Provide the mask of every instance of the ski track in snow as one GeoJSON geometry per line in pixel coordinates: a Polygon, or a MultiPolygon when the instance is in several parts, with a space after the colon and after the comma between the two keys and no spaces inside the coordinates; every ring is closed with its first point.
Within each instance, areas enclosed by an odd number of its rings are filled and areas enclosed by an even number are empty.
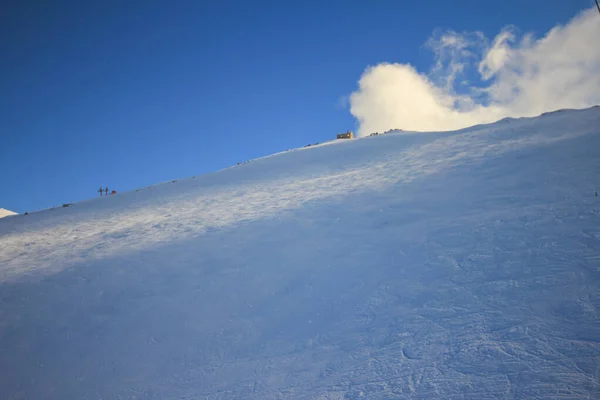
{"type": "Polygon", "coordinates": [[[600,197],[593,196],[599,185],[600,107],[586,110],[557,112],[540,118],[509,120],[448,133],[393,134],[290,151],[210,174],[60,208],[0,219],[0,391],[5,398],[268,399],[505,399],[509,398],[580,399],[600,398],[600,197]]]}

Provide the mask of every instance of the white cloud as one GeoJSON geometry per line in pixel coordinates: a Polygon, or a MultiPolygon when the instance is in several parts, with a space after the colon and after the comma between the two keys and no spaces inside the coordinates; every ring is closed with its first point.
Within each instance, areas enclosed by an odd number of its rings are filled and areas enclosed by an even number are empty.
{"type": "Polygon", "coordinates": [[[386,63],[368,67],[360,78],[358,89],[350,97],[350,112],[359,120],[359,136],[395,128],[426,131],[456,129],[480,123],[490,122],[509,116],[514,117],[538,115],[543,112],[563,108],[584,108],[600,103],[600,18],[596,9],[589,9],[581,13],[563,26],[556,26],[539,40],[528,34],[519,37],[514,27],[504,28],[490,43],[481,32],[461,33],[450,31],[434,34],[425,44],[434,52],[435,62],[428,74],[420,73],[410,64],[386,63]]]}
{"type": "Polygon", "coordinates": [[[457,79],[473,61],[477,59],[477,55],[485,46],[487,42],[484,35],[480,32],[466,33],[460,34],[451,30],[442,33],[437,32],[427,41],[426,46],[434,52],[436,62],[429,76],[447,90],[452,90],[455,84],[457,79]]]}
{"type": "Polygon", "coordinates": [[[488,80],[492,77],[504,67],[510,59],[512,49],[510,43],[515,41],[516,36],[510,28],[505,28],[501,33],[497,35],[491,47],[487,52],[485,56],[478,66],[478,70],[481,75],[483,80],[488,80]]]}

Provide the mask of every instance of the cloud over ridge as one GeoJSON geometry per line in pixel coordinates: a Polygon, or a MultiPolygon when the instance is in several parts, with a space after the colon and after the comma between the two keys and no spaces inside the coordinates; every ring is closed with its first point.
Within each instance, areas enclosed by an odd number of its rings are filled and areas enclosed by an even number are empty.
{"type": "Polygon", "coordinates": [[[531,116],[562,108],[586,108],[600,103],[600,20],[596,8],[583,11],[564,25],[557,25],[538,40],[531,34],[519,35],[516,27],[508,26],[502,29],[491,42],[480,32],[459,33],[452,31],[436,32],[425,45],[434,52],[435,63],[427,73],[419,72],[411,64],[385,63],[367,67],[358,83],[358,89],[349,96],[350,111],[359,123],[358,135],[362,136],[391,129],[430,131],[458,129],[477,124],[492,122],[505,117],[531,116]]]}

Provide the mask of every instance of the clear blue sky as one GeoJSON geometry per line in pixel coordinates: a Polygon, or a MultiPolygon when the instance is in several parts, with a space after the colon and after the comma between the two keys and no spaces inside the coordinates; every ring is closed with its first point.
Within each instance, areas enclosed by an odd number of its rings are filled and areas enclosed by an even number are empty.
{"type": "Polygon", "coordinates": [[[341,107],[338,99],[351,93],[366,66],[385,61],[410,63],[425,73],[431,65],[432,55],[423,45],[435,29],[480,30],[491,38],[508,23],[540,35],[556,24],[566,22],[583,8],[593,6],[593,0],[414,1],[284,1],[241,0],[237,1],[171,0],[46,1],[11,0],[4,2],[0,14],[0,207],[25,212],[94,197],[100,184],[122,192],[158,182],[214,171],[253,158],[333,138],[337,132],[355,128],[355,122],[347,107],[341,107]]]}

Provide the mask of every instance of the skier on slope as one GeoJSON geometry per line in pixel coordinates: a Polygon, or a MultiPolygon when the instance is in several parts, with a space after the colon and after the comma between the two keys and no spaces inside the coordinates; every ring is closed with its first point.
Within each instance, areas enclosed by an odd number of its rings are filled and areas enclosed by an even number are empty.
{"type": "Polygon", "coordinates": [[[103,188],[101,186],[100,189],[98,191],[100,194],[100,196],[104,195],[102,194],[103,192],[103,188]]]}

